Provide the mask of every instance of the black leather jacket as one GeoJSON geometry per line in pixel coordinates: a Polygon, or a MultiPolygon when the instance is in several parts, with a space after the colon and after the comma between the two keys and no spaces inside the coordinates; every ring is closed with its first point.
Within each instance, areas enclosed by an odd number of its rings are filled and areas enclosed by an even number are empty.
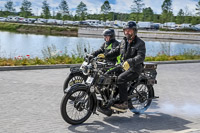
{"type": "Polygon", "coordinates": [[[145,58],[146,51],[145,42],[138,37],[136,36],[132,43],[128,44],[126,37],[124,37],[120,45],[112,51],[106,54],[105,55],[106,58],[115,58],[120,55],[121,62],[123,62],[128,61],[128,62],[130,66],[130,70],[139,73],[137,74],[141,73],[142,67],[143,67],[143,63],[145,58]]]}
{"type": "MultiPolygon", "coordinates": [[[[92,53],[92,55],[96,57],[98,54],[104,53],[105,55],[109,53],[111,51],[115,49],[119,44],[119,42],[115,39],[113,39],[108,42],[104,42],[102,46],[101,45],[100,49],[97,50],[92,53]]],[[[115,64],[116,62],[116,58],[109,58],[111,59],[106,59],[109,61],[115,64]]]]}

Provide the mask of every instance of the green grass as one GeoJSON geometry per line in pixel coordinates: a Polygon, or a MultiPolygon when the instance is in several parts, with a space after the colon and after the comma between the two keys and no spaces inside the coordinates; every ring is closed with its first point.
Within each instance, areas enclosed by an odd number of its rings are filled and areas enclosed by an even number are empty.
{"type": "Polygon", "coordinates": [[[58,56],[51,58],[41,59],[37,57],[32,59],[29,59],[24,57],[21,59],[16,59],[8,58],[10,59],[4,58],[0,58],[0,66],[21,66],[38,65],[45,65],[62,64],[75,64],[82,63],[84,61],[83,58],[76,57],[62,56],[58,56]]]}
{"type": "Polygon", "coordinates": [[[33,25],[24,24],[14,23],[6,23],[0,22],[0,30],[5,31],[17,32],[22,33],[32,33],[36,34],[53,35],[60,35],[77,36],[78,34],[78,28],[61,27],[55,26],[49,26],[33,25]]]}
{"type": "Polygon", "coordinates": [[[185,60],[200,60],[200,52],[195,50],[186,50],[182,53],[184,54],[169,56],[171,55],[163,54],[158,54],[158,55],[154,57],[150,56],[145,58],[145,61],[170,61],[185,60]]]}
{"type": "MultiPolygon", "coordinates": [[[[6,59],[8,58],[0,58],[0,66],[21,66],[38,65],[45,65],[62,64],[78,64],[83,62],[84,60],[84,58],[83,57],[79,57],[74,55],[70,57],[71,56],[65,55],[59,55],[49,58],[41,59],[37,57],[35,58],[30,59],[25,57],[13,59],[12,58],[6,59]]],[[[187,54],[183,55],[179,55],[169,56],[164,54],[162,55],[158,55],[154,57],[150,57],[150,56],[145,58],[145,61],[169,61],[186,60],[200,60],[200,55],[191,55],[187,54]]]]}

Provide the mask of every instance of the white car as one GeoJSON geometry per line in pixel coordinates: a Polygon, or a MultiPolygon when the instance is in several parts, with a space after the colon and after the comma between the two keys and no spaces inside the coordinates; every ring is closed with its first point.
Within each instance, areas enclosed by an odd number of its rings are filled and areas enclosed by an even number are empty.
{"type": "Polygon", "coordinates": [[[56,24],[56,19],[47,19],[47,23],[50,24],[56,24]]]}
{"type": "Polygon", "coordinates": [[[65,24],[64,23],[64,21],[62,20],[56,20],[56,24],[61,25],[65,24]]]}
{"type": "Polygon", "coordinates": [[[7,18],[1,17],[0,18],[0,22],[3,22],[7,21],[7,18]]]}

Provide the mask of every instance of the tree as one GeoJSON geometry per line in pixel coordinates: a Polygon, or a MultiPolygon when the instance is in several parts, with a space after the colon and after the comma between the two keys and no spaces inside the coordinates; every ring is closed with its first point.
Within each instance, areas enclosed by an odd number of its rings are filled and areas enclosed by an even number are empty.
{"type": "Polygon", "coordinates": [[[147,7],[149,8],[144,8],[143,11],[143,16],[142,20],[145,21],[153,21],[154,17],[154,14],[152,9],[150,8],[152,7],[147,7]]]}
{"type": "Polygon", "coordinates": [[[57,13],[56,15],[56,19],[60,20],[62,16],[62,14],[61,13],[57,13]]]}
{"type": "Polygon", "coordinates": [[[31,9],[32,11],[31,6],[32,5],[31,2],[30,2],[27,0],[23,0],[22,5],[20,9],[21,9],[21,16],[25,17],[26,19],[30,14],[31,16],[31,9]]]}
{"type": "Polygon", "coordinates": [[[111,9],[111,8],[110,4],[108,0],[106,0],[102,6],[101,7],[101,12],[105,14],[109,14],[108,13],[111,9]]]}
{"type": "Polygon", "coordinates": [[[193,15],[191,22],[192,26],[193,25],[199,24],[200,19],[198,17],[194,17],[193,15]]]}
{"type": "Polygon", "coordinates": [[[154,14],[153,22],[156,23],[160,23],[160,16],[162,15],[158,14],[154,14]]]}
{"type": "Polygon", "coordinates": [[[142,10],[142,8],[144,5],[143,0],[133,0],[133,5],[131,5],[131,11],[134,13],[136,13],[136,21],[140,20],[139,19],[139,14],[142,10]]]}
{"type": "Polygon", "coordinates": [[[77,16],[81,19],[79,20],[84,20],[87,14],[87,8],[86,4],[85,4],[81,1],[79,5],[77,6],[76,15],[77,16]]]}
{"type": "Polygon", "coordinates": [[[164,1],[161,7],[162,7],[162,15],[161,15],[163,23],[164,22],[168,22],[173,20],[172,4],[172,0],[164,0],[164,1]]]}
{"type": "Polygon", "coordinates": [[[17,11],[14,9],[14,7],[13,2],[10,0],[5,4],[6,11],[13,12],[17,11]]]}
{"type": "Polygon", "coordinates": [[[197,13],[196,13],[199,17],[200,15],[200,0],[199,1],[196,5],[196,9],[197,13]]]}
{"type": "Polygon", "coordinates": [[[51,16],[50,12],[50,8],[49,5],[46,0],[43,1],[43,6],[42,7],[43,13],[42,13],[45,19],[47,19],[51,16]]]}
{"type": "MultiPolygon", "coordinates": [[[[108,18],[110,20],[108,15],[110,14],[108,14],[111,9],[111,8],[110,4],[108,0],[106,0],[102,6],[101,7],[101,12],[104,14],[101,15],[103,20],[106,21],[108,18]]],[[[114,11],[113,14],[112,16],[114,16],[114,11]]]]}
{"type": "Polygon", "coordinates": [[[184,23],[184,14],[183,9],[180,9],[177,15],[177,21],[175,21],[179,24],[180,24],[184,23]]]}
{"type": "Polygon", "coordinates": [[[69,8],[67,3],[66,0],[61,0],[61,2],[59,6],[59,10],[60,9],[62,14],[65,15],[69,15],[69,8]]]}

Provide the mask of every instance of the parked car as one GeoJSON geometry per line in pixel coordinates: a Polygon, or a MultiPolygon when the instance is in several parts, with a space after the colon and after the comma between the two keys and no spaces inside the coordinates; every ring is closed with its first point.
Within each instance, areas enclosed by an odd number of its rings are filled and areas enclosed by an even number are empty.
{"type": "Polygon", "coordinates": [[[159,23],[153,23],[153,29],[158,30],[161,26],[161,24],[159,23]]]}
{"type": "Polygon", "coordinates": [[[71,25],[75,22],[73,21],[71,21],[65,20],[64,23],[64,25],[71,25]]]}
{"type": "Polygon", "coordinates": [[[28,18],[27,21],[29,23],[35,23],[36,19],[34,18],[28,18]]]}
{"type": "Polygon", "coordinates": [[[37,21],[36,21],[33,23],[39,24],[43,24],[47,23],[47,19],[39,18],[38,17],[37,21]]]}
{"type": "Polygon", "coordinates": [[[47,19],[47,23],[50,24],[57,24],[56,21],[56,19],[47,19]]]}
{"type": "Polygon", "coordinates": [[[168,23],[164,23],[163,28],[172,29],[176,29],[176,23],[174,22],[166,22],[168,23]]]}
{"type": "Polygon", "coordinates": [[[181,24],[181,28],[190,28],[191,26],[191,24],[187,24],[183,23],[185,24],[181,24]]]}
{"type": "Polygon", "coordinates": [[[19,17],[20,16],[8,16],[7,19],[7,21],[12,22],[17,22],[19,17]]]}
{"type": "Polygon", "coordinates": [[[73,25],[76,26],[77,26],[81,23],[78,21],[73,21],[73,25]]]}
{"type": "Polygon", "coordinates": [[[82,25],[86,25],[86,26],[90,24],[85,21],[80,21],[80,23],[78,24],[82,25]]]}
{"type": "Polygon", "coordinates": [[[7,21],[7,18],[1,17],[0,18],[0,22],[3,22],[7,21]]]}
{"type": "Polygon", "coordinates": [[[115,24],[111,27],[115,28],[119,28],[121,27],[117,24],[115,24]]]}
{"type": "Polygon", "coordinates": [[[141,29],[153,29],[153,23],[151,22],[138,22],[138,28],[141,29]]]}
{"type": "Polygon", "coordinates": [[[56,20],[56,24],[59,25],[63,25],[64,23],[64,21],[62,20],[56,20]]]}
{"type": "Polygon", "coordinates": [[[200,24],[199,24],[192,26],[192,29],[196,31],[200,31],[200,24]]]}

